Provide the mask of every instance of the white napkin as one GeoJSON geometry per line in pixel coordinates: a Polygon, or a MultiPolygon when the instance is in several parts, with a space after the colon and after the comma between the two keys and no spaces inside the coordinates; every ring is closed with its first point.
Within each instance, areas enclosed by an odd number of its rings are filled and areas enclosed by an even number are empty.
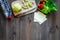
{"type": "Polygon", "coordinates": [[[41,24],[47,20],[46,15],[42,14],[44,13],[39,12],[35,12],[34,15],[34,22],[39,22],[37,23],[41,24]]]}

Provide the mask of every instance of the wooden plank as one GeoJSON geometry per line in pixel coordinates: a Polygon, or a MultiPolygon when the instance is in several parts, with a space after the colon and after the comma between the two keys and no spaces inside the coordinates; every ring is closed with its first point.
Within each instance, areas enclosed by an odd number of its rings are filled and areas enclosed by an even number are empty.
{"type": "Polygon", "coordinates": [[[49,25],[48,23],[49,27],[49,40],[56,40],[56,13],[53,12],[53,14],[52,12],[48,18],[48,21],[49,25]]]}
{"type": "Polygon", "coordinates": [[[32,22],[31,16],[32,18],[31,14],[20,18],[20,40],[30,40],[30,36],[31,26],[32,25],[31,20],[32,22]]]}
{"type": "Polygon", "coordinates": [[[60,40],[60,0],[56,0],[58,7],[58,12],[56,12],[56,28],[57,26],[56,30],[57,28],[56,33],[56,40],[60,40]]]}
{"type": "Polygon", "coordinates": [[[5,33],[6,35],[6,31],[4,30],[6,30],[5,26],[6,28],[5,22],[6,24],[5,20],[6,21],[2,13],[1,8],[0,11],[0,40],[4,40],[6,37],[5,33]]]}

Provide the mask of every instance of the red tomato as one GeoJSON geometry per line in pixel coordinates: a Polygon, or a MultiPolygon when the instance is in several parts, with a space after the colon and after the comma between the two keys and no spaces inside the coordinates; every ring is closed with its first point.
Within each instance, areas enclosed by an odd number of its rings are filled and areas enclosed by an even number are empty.
{"type": "Polygon", "coordinates": [[[44,2],[46,0],[40,0],[40,2],[44,2]]]}
{"type": "Polygon", "coordinates": [[[45,0],[40,0],[40,4],[45,4],[45,0]]]}
{"type": "Polygon", "coordinates": [[[13,16],[8,16],[8,19],[11,19],[12,17],[13,16]]]}
{"type": "Polygon", "coordinates": [[[43,8],[43,4],[38,4],[38,8],[41,9],[43,8]]]}

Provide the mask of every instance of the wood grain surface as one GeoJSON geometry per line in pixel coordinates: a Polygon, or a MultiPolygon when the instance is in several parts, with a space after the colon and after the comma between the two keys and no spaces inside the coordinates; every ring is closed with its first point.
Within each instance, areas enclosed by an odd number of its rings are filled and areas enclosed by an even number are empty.
{"type": "MultiPolygon", "coordinates": [[[[17,18],[13,16],[14,17],[10,20],[9,20],[5,18],[1,9],[1,6],[0,9],[0,40],[60,40],[60,2],[59,4],[60,0],[54,0],[57,2],[58,8],[58,12],[53,12],[48,15],[47,16],[47,21],[46,21],[41,25],[38,23],[36,23],[32,20],[34,20],[34,14],[31,14],[17,18]]],[[[13,0],[9,0],[10,4],[13,0]]]]}

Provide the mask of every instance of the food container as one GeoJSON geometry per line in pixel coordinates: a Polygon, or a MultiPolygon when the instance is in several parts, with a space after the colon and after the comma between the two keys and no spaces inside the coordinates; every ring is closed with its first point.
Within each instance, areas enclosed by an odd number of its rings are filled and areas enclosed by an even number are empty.
{"type": "MultiPolygon", "coordinates": [[[[32,4],[33,3],[32,7],[26,9],[22,8],[21,11],[17,12],[13,12],[14,16],[23,16],[29,14],[30,14],[36,11],[36,5],[35,0],[31,0],[32,4]]],[[[13,2],[12,2],[11,6],[12,5],[16,2],[19,2],[21,5],[23,0],[18,0],[13,2]]],[[[22,4],[22,6],[23,6],[23,5],[22,4]]]]}

